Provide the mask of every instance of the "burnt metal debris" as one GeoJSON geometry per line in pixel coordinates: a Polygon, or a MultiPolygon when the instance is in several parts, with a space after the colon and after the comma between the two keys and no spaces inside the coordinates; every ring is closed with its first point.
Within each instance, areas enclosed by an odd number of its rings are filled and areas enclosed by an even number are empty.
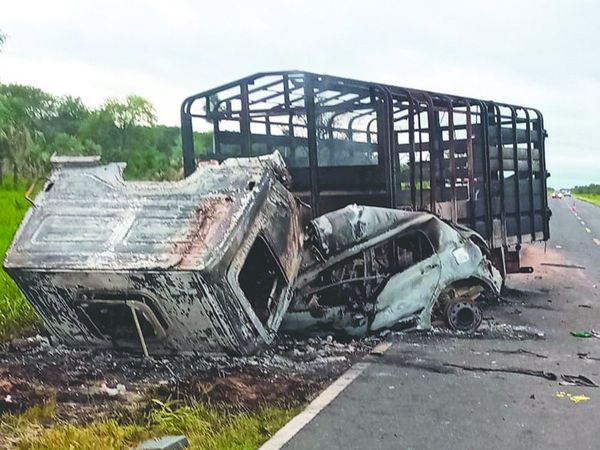
{"type": "Polygon", "coordinates": [[[475,301],[483,292],[498,296],[503,278],[471,237],[430,213],[402,211],[383,208],[351,205],[310,221],[302,271],[297,281],[295,298],[284,319],[283,330],[290,332],[329,332],[333,330],[353,337],[388,328],[408,327],[430,329],[432,315],[444,319],[451,328],[464,331],[474,331],[482,321],[481,312],[475,301]]]}
{"type": "Polygon", "coordinates": [[[498,295],[505,273],[529,270],[519,266],[520,243],[549,239],[543,117],[534,109],[297,71],[257,74],[185,99],[181,111],[185,179],[177,182],[124,182],[121,164],[100,165],[94,157],[56,158],[50,179],[34,200],[5,257],[4,266],[39,313],[52,337],[70,346],[140,348],[145,354],[193,351],[249,354],[270,344],[280,330],[290,333],[335,333],[359,337],[388,328],[430,329],[432,321],[444,320],[451,329],[473,331],[483,320],[477,300],[485,295],[498,295]],[[213,147],[195,155],[192,124],[197,118],[209,121],[213,132],[213,147]]]}
{"type": "Polygon", "coordinates": [[[291,300],[292,287],[300,266],[301,251],[300,204],[284,185],[289,180],[283,161],[276,154],[262,158],[232,159],[219,164],[203,164],[192,176],[177,182],[125,182],[122,177],[123,164],[100,166],[94,158],[59,159],[49,180],[34,201],[36,206],[28,211],[6,255],[4,266],[37,311],[51,335],[61,342],[73,346],[146,348],[150,353],[176,351],[230,351],[250,353],[272,341],[291,300]]]}

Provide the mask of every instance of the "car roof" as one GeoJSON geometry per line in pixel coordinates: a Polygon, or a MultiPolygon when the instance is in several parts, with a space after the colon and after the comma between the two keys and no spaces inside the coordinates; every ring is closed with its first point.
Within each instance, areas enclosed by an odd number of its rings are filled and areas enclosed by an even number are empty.
{"type": "Polygon", "coordinates": [[[357,245],[374,239],[390,232],[395,235],[414,229],[424,232],[437,250],[439,239],[439,232],[434,231],[447,225],[434,215],[426,212],[415,212],[368,206],[362,206],[353,204],[343,208],[323,215],[311,221],[309,225],[309,233],[313,244],[324,257],[328,257],[350,249],[357,245]],[[426,226],[429,221],[439,223],[438,227],[426,226]]]}

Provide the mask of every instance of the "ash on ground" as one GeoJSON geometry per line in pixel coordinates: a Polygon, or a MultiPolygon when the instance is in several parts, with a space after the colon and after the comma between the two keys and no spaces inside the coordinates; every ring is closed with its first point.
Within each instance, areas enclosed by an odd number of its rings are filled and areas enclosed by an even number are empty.
{"type": "Polygon", "coordinates": [[[297,405],[310,400],[329,382],[338,376],[382,339],[374,337],[358,341],[338,342],[331,337],[299,339],[282,337],[270,348],[257,355],[247,357],[231,356],[223,354],[188,354],[145,358],[138,353],[71,349],[62,346],[52,347],[45,337],[37,336],[13,341],[0,350],[0,412],[16,412],[51,399],[56,401],[58,413],[66,419],[84,421],[124,409],[134,409],[153,398],[186,401],[195,399],[230,408],[253,408],[265,404],[297,405]]]}

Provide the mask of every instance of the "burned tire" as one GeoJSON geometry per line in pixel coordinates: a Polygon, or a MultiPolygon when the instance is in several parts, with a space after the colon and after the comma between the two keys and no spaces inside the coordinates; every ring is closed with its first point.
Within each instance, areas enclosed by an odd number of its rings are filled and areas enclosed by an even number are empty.
{"type": "Polygon", "coordinates": [[[482,321],[482,313],[479,307],[471,300],[459,297],[448,302],[445,312],[445,320],[448,326],[452,329],[465,332],[471,332],[476,330],[480,325],[482,321]]]}

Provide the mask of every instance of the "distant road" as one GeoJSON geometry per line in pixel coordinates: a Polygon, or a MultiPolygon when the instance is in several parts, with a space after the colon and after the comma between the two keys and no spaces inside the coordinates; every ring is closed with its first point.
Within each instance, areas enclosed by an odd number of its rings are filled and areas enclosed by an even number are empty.
{"type": "MultiPolygon", "coordinates": [[[[553,213],[551,221],[551,235],[553,243],[563,241],[572,252],[579,252],[581,258],[586,258],[587,252],[585,250],[588,245],[597,246],[597,250],[600,251],[600,207],[585,201],[571,197],[567,197],[562,199],[549,199],[549,205],[553,213]]],[[[590,264],[598,264],[600,261],[600,255],[590,254],[593,258],[590,264]]]]}

